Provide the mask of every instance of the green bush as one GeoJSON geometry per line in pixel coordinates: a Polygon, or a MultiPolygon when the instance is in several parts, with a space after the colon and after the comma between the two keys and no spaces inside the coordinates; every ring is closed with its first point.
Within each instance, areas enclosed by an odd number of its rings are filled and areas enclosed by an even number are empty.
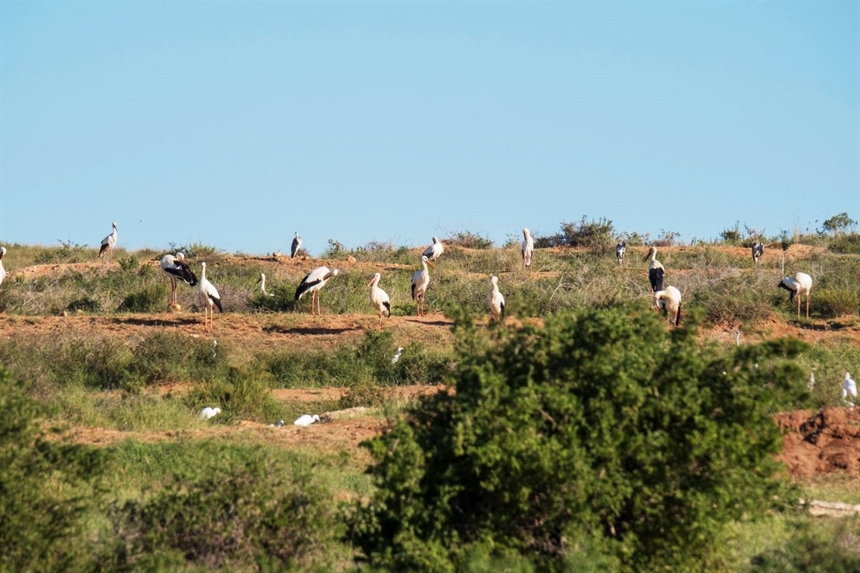
{"type": "Polygon", "coordinates": [[[112,504],[108,515],[120,539],[112,553],[112,568],[123,570],[154,570],[166,566],[171,570],[187,565],[214,570],[258,570],[259,564],[266,563],[269,570],[294,568],[308,563],[336,538],[340,530],[332,514],[332,504],[328,502],[328,493],[316,483],[310,469],[288,469],[273,462],[260,450],[239,465],[211,468],[202,475],[193,477],[178,474],[166,484],[160,484],[144,499],[112,504]]]}
{"type": "Polygon", "coordinates": [[[164,285],[151,285],[126,296],[117,308],[117,312],[147,313],[160,311],[165,305],[167,290],[164,285]]]}
{"type": "Polygon", "coordinates": [[[757,556],[753,559],[750,570],[755,573],[855,573],[860,570],[860,518],[856,517],[842,519],[836,529],[835,535],[828,537],[825,530],[812,526],[807,522],[797,529],[785,545],[757,556]]]}
{"type": "Polygon", "coordinates": [[[814,306],[818,314],[826,318],[835,318],[848,315],[856,315],[860,309],[860,292],[855,288],[844,287],[842,288],[825,288],[820,290],[816,295],[814,299],[814,306]]]}
{"type": "Polygon", "coordinates": [[[101,472],[103,459],[100,452],[79,446],[59,445],[43,438],[36,422],[37,406],[27,397],[23,383],[14,382],[8,370],[0,369],[0,409],[4,413],[0,420],[0,548],[0,571],[65,571],[82,570],[88,554],[82,530],[82,517],[87,510],[91,499],[91,485],[101,472]]]}
{"type": "Polygon", "coordinates": [[[698,342],[694,327],[667,332],[661,320],[649,312],[637,315],[624,308],[549,316],[543,328],[501,326],[489,334],[460,320],[455,393],[430,396],[406,413],[387,433],[364,444],[375,459],[369,470],[378,488],[370,500],[356,505],[349,521],[349,536],[372,566],[414,571],[453,571],[463,565],[468,547],[479,543],[532,556],[541,570],[559,570],[583,558],[620,563],[623,571],[706,571],[723,523],[760,514],[784,493],[773,457],[782,441],[770,413],[805,397],[804,374],[788,360],[806,348],[800,341],[784,340],[744,347],[729,356],[698,342]]]}

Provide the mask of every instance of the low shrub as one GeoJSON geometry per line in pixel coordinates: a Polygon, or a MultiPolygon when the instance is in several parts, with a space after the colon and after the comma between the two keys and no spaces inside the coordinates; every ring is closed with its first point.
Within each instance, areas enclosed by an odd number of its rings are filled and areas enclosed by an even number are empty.
{"type": "Polygon", "coordinates": [[[825,288],[818,291],[813,298],[814,302],[813,307],[820,316],[827,318],[835,318],[848,315],[856,315],[860,309],[860,292],[855,288],[842,287],[840,288],[835,287],[831,288],[825,288]]]}

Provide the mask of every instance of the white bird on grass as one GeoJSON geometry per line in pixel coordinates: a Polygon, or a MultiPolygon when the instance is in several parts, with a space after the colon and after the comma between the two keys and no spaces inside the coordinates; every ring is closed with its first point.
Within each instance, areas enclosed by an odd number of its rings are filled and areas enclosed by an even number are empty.
{"type": "Polygon", "coordinates": [[[188,264],[184,262],[184,255],[181,251],[175,255],[167,254],[163,256],[160,262],[160,267],[164,273],[168,276],[171,282],[171,292],[169,302],[169,307],[173,309],[177,308],[176,299],[176,292],[179,278],[191,286],[197,285],[197,277],[191,270],[188,264]]]}
{"type": "Polygon", "coordinates": [[[849,373],[847,371],[845,374],[842,392],[842,400],[846,402],[850,407],[854,407],[854,403],[853,400],[857,398],[857,389],[856,382],[851,378],[849,373]]]}
{"type": "Polygon", "coordinates": [[[656,303],[658,308],[663,310],[665,315],[669,315],[670,322],[677,326],[679,326],[681,309],[681,293],[675,286],[667,286],[665,290],[657,291],[654,295],[656,303]]]}
{"type": "Polygon", "coordinates": [[[377,272],[374,275],[369,284],[370,290],[369,297],[372,304],[377,310],[378,314],[378,323],[381,328],[381,325],[383,316],[387,318],[390,317],[390,299],[388,294],[382,289],[378,285],[381,278],[381,273],[377,272]]]}
{"type": "Polygon", "coordinates": [[[204,407],[198,414],[198,418],[203,420],[207,420],[212,418],[218,414],[222,411],[220,407],[204,407]]]}
{"type": "Polygon", "coordinates": [[[4,247],[0,247],[0,284],[1,286],[7,274],[3,265],[2,260],[8,250],[4,247]]]}
{"type": "Polygon", "coordinates": [[[266,276],[264,273],[260,273],[260,277],[257,282],[260,286],[260,291],[262,295],[267,296],[273,297],[274,293],[267,292],[266,287],[266,276]]]}
{"type": "Polygon", "coordinates": [[[199,282],[200,299],[204,309],[204,326],[207,330],[211,330],[213,326],[214,309],[216,306],[221,313],[223,309],[220,296],[217,290],[206,277],[206,262],[201,262],[201,274],[199,282]]]}
{"type": "Polygon", "coordinates": [[[421,262],[423,268],[415,272],[412,277],[412,284],[411,289],[412,295],[412,299],[418,303],[418,316],[423,316],[424,312],[424,302],[425,294],[430,282],[430,277],[428,269],[428,264],[435,269],[435,266],[431,263],[426,255],[422,255],[421,262]]]}
{"type": "Polygon", "coordinates": [[[294,425],[305,427],[320,421],[320,417],[316,414],[312,415],[304,414],[298,418],[294,421],[294,425]]]}
{"type": "Polygon", "coordinates": [[[325,265],[314,269],[305,276],[297,288],[295,295],[295,300],[298,301],[307,292],[311,292],[312,296],[312,305],[311,314],[320,314],[319,296],[319,292],[327,282],[331,278],[335,276],[339,273],[339,269],[329,270],[325,265]]]}
{"type": "Polygon", "coordinates": [[[302,246],[303,242],[302,238],[301,238],[296,230],[294,238],[292,241],[290,255],[291,258],[295,258],[302,246]]]}
{"type": "Polygon", "coordinates": [[[534,242],[532,234],[528,228],[523,228],[523,232],[524,238],[521,251],[525,268],[530,270],[534,249],[534,242]]]}
{"type": "Polygon", "coordinates": [[[104,256],[104,260],[108,260],[112,258],[112,253],[117,241],[117,226],[115,222],[112,222],[112,232],[103,239],[102,239],[98,256],[101,258],[104,256]]]}
{"type": "Polygon", "coordinates": [[[809,303],[810,293],[813,282],[811,276],[802,272],[797,272],[794,277],[785,276],[777,286],[784,289],[789,290],[791,303],[796,295],[797,297],[797,317],[800,318],[801,295],[806,294],[806,318],[809,319],[809,303]]]}
{"type": "Polygon", "coordinates": [[[443,254],[444,250],[444,246],[440,240],[436,237],[432,237],[432,244],[425,249],[422,256],[426,256],[430,261],[435,261],[443,254]]]}
{"type": "Polygon", "coordinates": [[[403,350],[403,346],[398,346],[398,347],[394,355],[391,360],[391,364],[396,364],[400,358],[403,350]]]}
{"type": "Polygon", "coordinates": [[[488,306],[492,318],[498,321],[502,321],[505,316],[505,301],[504,297],[500,291],[498,285],[498,276],[492,276],[490,280],[491,282],[491,288],[488,293],[488,306]]]}

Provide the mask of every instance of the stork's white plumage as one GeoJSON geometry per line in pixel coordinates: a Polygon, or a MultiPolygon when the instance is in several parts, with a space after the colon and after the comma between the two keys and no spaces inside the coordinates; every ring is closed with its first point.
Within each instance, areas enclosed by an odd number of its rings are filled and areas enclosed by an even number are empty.
{"type": "Polygon", "coordinates": [[[842,391],[842,398],[849,406],[853,407],[854,405],[853,400],[857,398],[858,395],[856,383],[850,376],[850,375],[847,371],[845,374],[842,391]]]}
{"type": "Polygon", "coordinates": [[[523,228],[524,239],[522,242],[522,247],[521,252],[525,268],[530,270],[534,249],[534,242],[532,234],[528,228],[523,228]]]}
{"type": "Polygon", "coordinates": [[[370,290],[369,296],[371,302],[378,312],[379,326],[381,326],[383,316],[387,318],[390,317],[390,299],[388,294],[381,288],[378,285],[381,278],[381,273],[376,272],[369,284],[370,290]]]}
{"type": "Polygon", "coordinates": [[[797,272],[793,277],[785,276],[777,286],[788,290],[790,294],[790,303],[797,295],[797,317],[800,318],[801,295],[806,295],[806,317],[809,318],[809,303],[810,293],[813,281],[810,275],[802,272],[797,272]]]}
{"type": "Polygon", "coordinates": [[[204,407],[198,414],[199,419],[207,420],[212,418],[218,414],[222,411],[220,407],[204,407]]]}
{"type": "Polygon", "coordinates": [[[0,247],[0,284],[1,286],[7,274],[3,264],[2,260],[8,250],[4,247],[0,247]]]}
{"type": "Polygon", "coordinates": [[[168,276],[171,282],[171,292],[169,300],[169,308],[176,308],[176,300],[177,280],[180,279],[191,286],[197,285],[197,278],[188,265],[184,260],[184,255],[181,251],[175,255],[167,254],[163,256],[160,262],[160,267],[164,273],[168,276]]]}
{"type": "Polygon", "coordinates": [[[305,427],[320,421],[320,416],[315,414],[313,415],[304,414],[298,418],[294,421],[294,425],[305,427]]]}
{"type": "Polygon", "coordinates": [[[303,243],[303,239],[299,235],[296,230],[294,238],[292,241],[290,255],[291,258],[295,258],[301,248],[303,243]]]}
{"type": "Polygon", "coordinates": [[[103,239],[102,239],[99,252],[99,259],[104,256],[105,260],[112,258],[112,253],[117,241],[117,226],[114,221],[112,224],[112,232],[103,239]]]}
{"type": "Polygon", "coordinates": [[[200,299],[204,309],[204,326],[207,330],[211,330],[213,326],[214,308],[217,307],[219,312],[223,312],[221,300],[219,293],[212,283],[206,278],[206,262],[201,262],[201,275],[198,283],[200,294],[200,299]]]}
{"type": "Polygon", "coordinates": [[[663,282],[665,270],[662,264],[656,260],[657,247],[651,246],[648,253],[642,261],[651,259],[648,267],[649,279],[653,293],[663,290],[663,282]]]}
{"type": "Polygon", "coordinates": [[[490,280],[491,284],[491,288],[488,294],[488,305],[491,317],[498,321],[502,321],[505,316],[505,301],[504,297],[500,291],[498,285],[498,276],[492,276],[490,280]]]}
{"type": "Polygon", "coordinates": [[[425,294],[430,282],[430,277],[428,269],[428,264],[434,267],[426,255],[422,255],[421,262],[423,268],[415,272],[412,277],[412,286],[411,284],[412,299],[418,303],[418,315],[421,316],[424,314],[424,302],[425,294]]]}
{"type": "Polygon", "coordinates": [[[623,260],[626,248],[626,239],[616,244],[616,258],[619,265],[623,264],[623,260]]]}
{"type": "Polygon", "coordinates": [[[330,271],[326,266],[321,266],[314,269],[305,276],[297,288],[295,295],[295,300],[298,301],[306,292],[311,292],[312,296],[312,314],[320,314],[319,297],[319,292],[332,276],[336,276],[340,270],[336,268],[330,271]]]}
{"type": "Polygon", "coordinates": [[[265,296],[270,296],[271,298],[275,294],[267,292],[266,287],[266,277],[265,273],[260,272],[260,277],[257,282],[260,286],[260,293],[265,296]]]}
{"type": "Polygon", "coordinates": [[[432,244],[425,249],[422,256],[426,256],[430,261],[435,261],[443,254],[444,250],[444,246],[442,242],[436,237],[432,237],[432,244]]]}
{"type": "Polygon", "coordinates": [[[753,261],[757,264],[763,253],[764,248],[762,243],[757,241],[752,245],[751,249],[753,261]]]}
{"type": "Polygon", "coordinates": [[[658,308],[663,310],[665,314],[669,316],[669,321],[677,327],[680,321],[681,305],[681,293],[675,286],[667,286],[665,290],[657,291],[654,295],[656,303],[658,308]]]}

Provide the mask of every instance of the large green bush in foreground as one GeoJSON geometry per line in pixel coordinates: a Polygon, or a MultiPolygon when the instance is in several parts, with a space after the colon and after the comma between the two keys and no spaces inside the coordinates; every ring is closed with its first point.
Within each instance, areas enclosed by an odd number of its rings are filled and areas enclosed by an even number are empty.
{"type": "Polygon", "coordinates": [[[392,570],[449,571],[461,569],[476,546],[503,557],[512,551],[532,557],[541,570],[580,570],[580,565],[600,563],[603,570],[650,571],[702,571],[717,568],[721,525],[731,520],[750,518],[788,500],[771,455],[779,449],[780,435],[770,415],[778,407],[790,407],[804,393],[804,374],[787,359],[803,351],[803,343],[786,339],[742,348],[729,356],[697,341],[693,327],[670,331],[656,316],[621,309],[549,316],[544,327],[498,328],[490,336],[459,322],[459,366],[454,378],[457,393],[432,396],[408,412],[387,433],[366,443],[375,461],[369,470],[379,489],[369,501],[357,504],[350,520],[350,537],[371,564],[392,570]]]}

